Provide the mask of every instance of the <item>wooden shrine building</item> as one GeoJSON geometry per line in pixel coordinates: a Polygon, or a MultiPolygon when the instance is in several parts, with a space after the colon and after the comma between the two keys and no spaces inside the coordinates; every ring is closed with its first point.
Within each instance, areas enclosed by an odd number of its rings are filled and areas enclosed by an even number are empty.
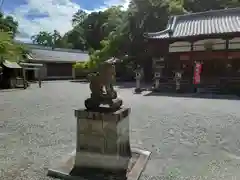
{"type": "Polygon", "coordinates": [[[162,82],[168,83],[172,82],[174,75],[174,71],[179,70],[183,72],[182,77],[182,81],[185,86],[191,86],[193,82],[193,76],[195,63],[199,61],[202,65],[202,68],[200,85],[206,88],[214,85],[220,89],[240,89],[240,8],[232,8],[234,9],[214,10],[200,13],[188,14],[170,17],[167,27],[165,30],[159,32],[149,33],[145,33],[148,40],[149,47],[154,65],[154,71],[161,71],[162,82]]]}

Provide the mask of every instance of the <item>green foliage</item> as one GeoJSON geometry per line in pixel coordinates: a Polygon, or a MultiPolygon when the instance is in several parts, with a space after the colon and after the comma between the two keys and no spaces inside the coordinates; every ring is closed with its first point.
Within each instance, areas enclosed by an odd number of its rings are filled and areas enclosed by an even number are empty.
{"type": "Polygon", "coordinates": [[[80,9],[80,10],[77,11],[73,16],[72,21],[72,25],[75,26],[83,23],[87,17],[87,13],[84,11],[80,9]]]}
{"type": "Polygon", "coordinates": [[[7,59],[7,60],[12,61],[19,61],[24,59],[24,55],[29,52],[27,48],[24,45],[17,43],[13,40],[16,34],[17,32],[18,34],[18,22],[13,19],[13,17],[9,16],[4,16],[4,14],[0,12],[0,61],[7,59]]]}
{"type": "Polygon", "coordinates": [[[83,62],[78,62],[76,63],[72,66],[76,69],[86,69],[87,67],[87,63],[83,62]]]}
{"type": "Polygon", "coordinates": [[[1,11],[0,13],[0,30],[4,32],[11,32],[11,36],[14,37],[15,37],[15,36],[18,31],[17,32],[18,26],[18,22],[13,19],[13,17],[9,16],[4,16],[4,15],[1,11]]]}
{"type": "Polygon", "coordinates": [[[32,36],[31,38],[34,44],[37,44],[45,46],[52,46],[52,34],[48,32],[42,31],[41,31],[37,34],[32,36]]]}
{"type": "Polygon", "coordinates": [[[6,32],[0,32],[0,51],[1,57],[0,61],[6,59],[10,61],[18,61],[23,60],[23,55],[29,51],[22,45],[14,42],[12,38],[12,33],[6,32]]]}
{"type": "Polygon", "coordinates": [[[57,30],[53,30],[55,31],[51,33],[52,32],[41,31],[37,34],[32,36],[31,38],[34,44],[40,44],[38,45],[53,47],[53,48],[57,47],[61,48],[60,47],[70,48],[72,47],[70,43],[68,43],[66,37],[62,37],[58,31],[57,30]]]}
{"type": "Polygon", "coordinates": [[[94,70],[97,66],[96,62],[91,60],[84,62],[78,62],[73,65],[74,68],[80,70],[94,70]]]}

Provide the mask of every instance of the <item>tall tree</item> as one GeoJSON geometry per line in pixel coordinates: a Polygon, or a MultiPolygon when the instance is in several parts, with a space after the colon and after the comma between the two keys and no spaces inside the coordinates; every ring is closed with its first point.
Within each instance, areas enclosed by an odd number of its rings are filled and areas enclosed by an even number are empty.
{"type": "Polygon", "coordinates": [[[12,33],[8,32],[0,32],[0,63],[3,60],[15,61],[19,61],[24,59],[24,56],[28,53],[28,49],[23,45],[15,42],[14,41],[12,37],[12,33]]]}
{"type": "Polygon", "coordinates": [[[51,34],[52,36],[52,48],[55,48],[61,46],[62,42],[62,38],[60,34],[57,30],[53,30],[55,31],[51,34]]]}
{"type": "Polygon", "coordinates": [[[183,0],[184,8],[190,12],[199,12],[211,10],[214,10],[227,8],[231,8],[240,6],[240,1],[236,0],[183,0]]]}
{"type": "Polygon", "coordinates": [[[51,33],[52,32],[41,31],[37,34],[32,36],[31,38],[33,43],[35,44],[39,44],[40,45],[52,47],[53,49],[56,48],[68,48],[72,47],[67,41],[66,36],[63,36],[63,38],[57,30],[53,30],[55,31],[51,33]]]}
{"type": "Polygon", "coordinates": [[[52,46],[53,38],[52,34],[49,32],[45,31],[41,31],[37,34],[32,36],[31,39],[35,45],[36,44],[37,44],[45,46],[52,46]]]}
{"type": "Polygon", "coordinates": [[[4,16],[4,14],[0,12],[0,61],[7,59],[7,60],[14,61],[18,61],[23,59],[23,57],[27,52],[28,51],[26,47],[25,46],[14,41],[14,38],[16,34],[18,31],[18,22],[13,19],[13,17],[9,16],[4,16]]]}
{"type": "Polygon", "coordinates": [[[72,21],[74,26],[72,30],[67,33],[68,35],[68,40],[72,45],[73,43],[74,48],[77,48],[86,49],[84,48],[96,50],[101,48],[101,41],[108,37],[109,34],[114,31],[118,25],[122,23],[122,17],[124,13],[120,8],[122,7],[118,6],[115,6],[110,8],[105,11],[95,12],[93,12],[87,15],[84,11],[80,10],[75,14],[74,13],[72,21]]]}
{"type": "Polygon", "coordinates": [[[84,11],[80,9],[80,10],[77,11],[73,16],[72,21],[72,25],[75,26],[83,23],[84,21],[87,17],[87,13],[84,11]]]}
{"type": "Polygon", "coordinates": [[[87,49],[86,40],[84,36],[84,30],[80,27],[75,27],[74,29],[66,33],[65,36],[66,40],[68,44],[71,44],[72,48],[77,49],[85,50],[87,49]]]}
{"type": "Polygon", "coordinates": [[[7,16],[5,17],[3,13],[0,12],[0,29],[5,32],[11,32],[13,37],[15,37],[15,36],[17,32],[18,26],[18,22],[14,20],[12,16],[7,16]]]}

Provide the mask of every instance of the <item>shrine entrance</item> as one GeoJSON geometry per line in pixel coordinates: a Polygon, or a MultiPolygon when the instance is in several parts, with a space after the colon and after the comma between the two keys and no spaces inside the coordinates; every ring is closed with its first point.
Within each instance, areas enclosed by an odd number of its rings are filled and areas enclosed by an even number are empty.
{"type": "Polygon", "coordinates": [[[209,60],[206,60],[202,61],[202,65],[201,80],[201,84],[216,84],[216,85],[220,83],[220,79],[223,78],[225,78],[227,75],[227,66],[226,62],[222,59],[213,59],[209,60]]]}

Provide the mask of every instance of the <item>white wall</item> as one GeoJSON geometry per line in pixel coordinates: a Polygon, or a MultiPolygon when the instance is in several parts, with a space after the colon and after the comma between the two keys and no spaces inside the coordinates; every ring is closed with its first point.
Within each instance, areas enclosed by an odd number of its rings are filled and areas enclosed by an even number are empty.
{"type": "Polygon", "coordinates": [[[186,52],[191,51],[191,43],[186,41],[182,41],[178,42],[175,42],[169,45],[169,52],[186,52]]]}
{"type": "MultiPolygon", "coordinates": [[[[214,44],[212,46],[213,50],[222,50],[226,49],[226,41],[222,39],[218,38],[219,39],[209,39],[201,40],[194,42],[193,46],[193,50],[196,51],[202,51],[206,50],[206,44],[210,42],[210,43],[214,44]]],[[[169,52],[187,52],[191,51],[191,43],[186,41],[178,41],[180,42],[175,42],[169,45],[169,52]]],[[[231,40],[230,43],[236,43],[237,41],[237,44],[229,44],[232,49],[235,48],[235,49],[238,48],[240,49],[240,38],[234,38],[234,40],[231,40]]]]}
{"type": "Polygon", "coordinates": [[[229,40],[229,49],[240,49],[240,37],[235,37],[237,38],[233,38],[232,40],[229,40]]]}
{"type": "Polygon", "coordinates": [[[213,50],[221,50],[226,49],[226,41],[222,39],[204,39],[206,40],[202,40],[196,41],[193,45],[193,50],[196,51],[202,51],[206,50],[205,45],[210,42],[210,44],[211,42],[213,46],[212,47],[213,50]]]}

